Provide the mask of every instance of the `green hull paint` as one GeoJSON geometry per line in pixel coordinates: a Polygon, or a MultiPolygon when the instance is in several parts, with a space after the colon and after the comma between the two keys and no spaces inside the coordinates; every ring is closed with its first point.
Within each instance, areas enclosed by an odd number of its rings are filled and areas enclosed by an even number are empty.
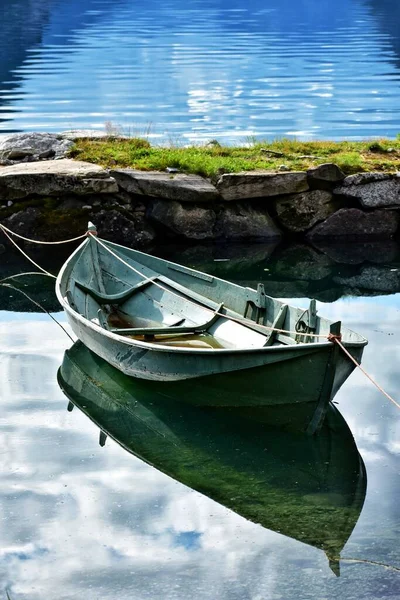
{"type": "MultiPolygon", "coordinates": [[[[293,334],[272,334],[262,326],[272,326],[293,332],[301,320],[313,322],[313,331],[326,337],[333,323],[320,317],[310,316],[301,309],[289,306],[266,295],[262,286],[255,290],[242,287],[195,270],[108,242],[100,241],[130,266],[124,264],[91,237],[66,262],[57,280],[56,291],[73,331],[85,345],[116,368],[129,376],[166,383],[200,378],[209,394],[193,400],[196,404],[218,406],[270,406],[295,403],[314,404],[319,416],[314,418],[310,434],[321,426],[328,403],[355,367],[343,353],[336,353],[334,344],[324,338],[300,338],[293,334]]],[[[367,341],[361,336],[343,327],[342,332],[344,345],[357,360],[361,360],[363,348],[367,341]]]]}
{"type": "MultiPolygon", "coordinates": [[[[284,431],[263,422],[265,411],[254,409],[245,413],[226,410],[222,413],[214,409],[201,409],[182,401],[182,395],[190,403],[190,391],[181,388],[186,382],[172,383],[167,394],[162,384],[135,380],[125,376],[77,342],[65,355],[58,377],[60,385],[66,394],[102,431],[101,444],[105,442],[106,433],[128,451],[177,480],[202,493],[246,518],[265,527],[325,551],[335,574],[339,571],[339,556],[359,517],[365,497],[366,485],[365,469],[351,433],[339,412],[331,404],[319,436],[312,438],[284,431]]],[[[292,412],[293,422],[298,423],[297,406],[276,408],[273,414],[276,424],[287,420],[292,412]]]]}

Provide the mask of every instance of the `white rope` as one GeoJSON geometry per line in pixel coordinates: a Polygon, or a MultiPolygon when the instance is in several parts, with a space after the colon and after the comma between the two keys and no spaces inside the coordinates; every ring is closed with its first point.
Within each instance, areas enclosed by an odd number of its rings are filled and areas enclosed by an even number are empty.
{"type": "MultiPolygon", "coordinates": [[[[92,238],[118,260],[145,280],[149,280],[149,278],[120,257],[106,245],[94,234],[88,232],[92,238]]],[[[329,335],[323,334],[299,333],[300,332],[274,328],[270,326],[255,323],[259,329],[260,328],[280,333],[305,336],[316,338],[322,338],[329,339],[329,335]]],[[[236,318],[205,307],[205,309],[214,314],[245,326],[247,325],[245,320],[236,318]]],[[[151,282],[157,287],[182,299],[182,296],[175,292],[169,290],[154,280],[151,282]]],[[[196,306],[198,306],[198,304],[186,298],[184,299],[196,306]]]]}
{"type": "Polygon", "coordinates": [[[40,304],[29,296],[27,293],[20,289],[15,287],[10,284],[2,283],[0,283],[1,286],[8,288],[20,293],[38,307],[48,315],[64,332],[70,339],[74,344],[74,340],[75,341],[68,332],[55,317],[40,304]]]}
{"type": "Polygon", "coordinates": [[[47,271],[39,265],[24,252],[8,234],[4,229],[4,228],[0,223],[0,226],[3,230],[3,232],[10,241],[27,259],[36,267],[45,274],[56,279],[56,277],[47,271]]]}
{"type": "Polygon", "coordinates": [[[332,340],[339,345],[342,350],[348,357],[364,374],[383,395],[387,398],[400,410],[400,404],[383,389],[366,371],[361,365],[347,350],[343,345],[340,340],[336,338],[336,339],[332,340]]]}
{"type": "Polygon", "coordinates": [[[2,224],[0,222],[0,228],[12,235],[17,237],[25,241],[32,243],[43,245],[58,245],[72,242],[77,241],[86,237],[86,233],[71,239],[66,240],[49,242],[45,241],[41,241],[28,238],[25,237],[12,231],[2,224]]]}
{"type": "MultiPolygon", "coordinates": [[[[47,276],[48,278],[49,274],[48,273],[36,272],[25,272],[23,273],[15,274],[7,277],[0,280],[0,284],[10,279],[15,279],[20,277],[36,275],[34,276],[47,276]]],[[[49,276],[53,277],[52,275],[49,276]]]]}

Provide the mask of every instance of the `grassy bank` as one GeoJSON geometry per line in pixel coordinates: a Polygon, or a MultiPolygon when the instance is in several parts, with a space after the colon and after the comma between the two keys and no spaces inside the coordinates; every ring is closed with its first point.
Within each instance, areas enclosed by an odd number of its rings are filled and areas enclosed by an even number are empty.
{"type": "Polygon", "coordinates": [[[259,170],[277,171],[282,170],[305,170],[326,162],[334,162],[347,174],[370,171],[400,171],[400,134],[396,140],[381,139],[358,142],[341,142],[321,141],[303,142],[286,139],[282,139],[271,142],[255,143],[240,147],[236,146],[222,146],[215,139],[205,146],[177,147],[152,146],[147,140],[139,138],[121,139],[111,137],[100,140],[83,139],[78,141],[70,153],[72,157],[101,165],[108,168],[127,167],[143,170],[159,170],[164,171],[167,167],[176,168],[185,173],[193,173],[208,177],[215,178],[222,173],[259,170]]]}

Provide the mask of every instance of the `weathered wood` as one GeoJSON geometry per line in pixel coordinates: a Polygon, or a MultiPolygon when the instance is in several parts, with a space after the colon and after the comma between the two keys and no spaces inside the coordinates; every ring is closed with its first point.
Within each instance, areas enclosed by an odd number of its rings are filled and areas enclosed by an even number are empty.
{"type": "MultiPolygon", "coordinates": [[[[272,330],[264,346],[270,346],[276,341],[277,331],[274,331],[274,329],[282,329],[287,313],[288,305],[282,305],[276,317],[271,326],[272,330]]],[[[287,337],[289,336],[284,336],[287,337]]]]}

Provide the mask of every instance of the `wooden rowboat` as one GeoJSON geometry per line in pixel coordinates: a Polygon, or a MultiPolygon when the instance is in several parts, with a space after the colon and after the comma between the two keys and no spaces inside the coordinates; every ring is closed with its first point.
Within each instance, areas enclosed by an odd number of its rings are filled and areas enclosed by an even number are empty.
{"type": "MultiPolygon", "coordinates": [[[[243,517],[264,527],[324,551],[328,558],[331,569],[338,575],[340,554],[360,516],[366,492],[366,474],[363,462],[347,424],[336,408],[331,403],[319,435],[312,437],[285,432],[258,421],[257,414],[261,409],[253,408],[254,418],[246,419],[229,409],[220,414],[214,408],[204,409],[180,402],[179,384],[173,384],[175,392],[166,397],[159,382],[143,381],[127,377],[97,356],[78,341],[66,352],[58,374],[58,382],[70,401],[69,410],[76,406],[100,428],[100,445],[104,445],[108,435],[126,450],[178,481],[200,492],[243,517]]],[[[284,412],[296,412],[297,406],[279,409],[284,412]]],[[[299,556],[303,554],[303,547],[298,545],[299,556]]]]}
{"type": "MultiPolygon", "coordinates": [[[[337,345],[327,339],[329,333],[340,334],[340,323],[333,323],[316,315],[315,300],[307,310],[290,306],[266,295],[262,283],[256,290],[234,284],[205,273],[100,239],[91,224],[88,236],[62,267],[56,282],[56,293],[74,333],[87,347],[127,375],[139,378],[167,382],[201,378],[201,387],[211,385],[217,392],[209,397],[202,394],[198,403],[219,406],[231,406],[230,397],[226,392],[232,387],[236,393],[232,395],[233,406],[272,406],[304,403],[313,408],[307,433],[314,433],[322,424],[329,402],[353,370],[354,364],[337,345]]],[[[359,362],[367,339],[344,327],[341,332],[343,346],[359,362]]]]}

